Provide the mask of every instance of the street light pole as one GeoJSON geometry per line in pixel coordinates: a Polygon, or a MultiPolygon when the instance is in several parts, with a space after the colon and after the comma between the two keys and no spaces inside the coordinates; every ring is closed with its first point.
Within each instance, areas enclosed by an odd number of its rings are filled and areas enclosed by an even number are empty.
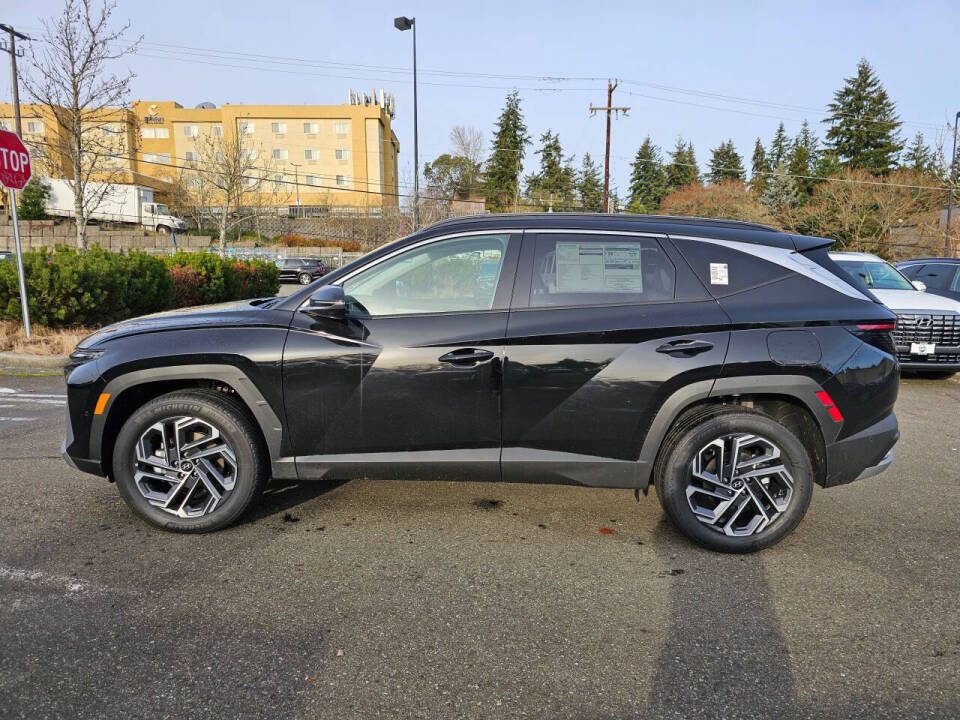
{"type": "Polygon", "coordinates": [[[953,186],[957,179],[956,165],[957,159],[957,152],[956,147],[957,143],[958,123],[960,120],[960,110],[955,114],[955,120],[953,138],[953,149],[950,166],[948,201],[947,210],[944,249],[944,256],[949,258],[950,250],[950,231],[952,210],[953,196],[954,193],[953,186]]]}
{"type": "Polygon", "coordinates": [[[413,29],[413,85],[414,107],[413,121],[414,125],[414,209],[414,232],[419,228],[419,170],[418,147],[418,119],[417,82],[416,41],[416,29],[415,18],[408,18],[403,15],[394,19],[394,27],[401,31],[413,29]]]}

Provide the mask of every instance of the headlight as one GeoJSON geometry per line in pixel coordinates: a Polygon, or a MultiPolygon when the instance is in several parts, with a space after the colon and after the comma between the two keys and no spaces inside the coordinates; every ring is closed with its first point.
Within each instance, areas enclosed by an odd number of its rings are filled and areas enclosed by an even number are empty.
{"type": "Polygon", "coordinates": [[[95,350],[91,349],[77,348],[70,356],[71,363],[75,365],[85,363],[96,359],[104,354],[104,350],[95,350]]]}

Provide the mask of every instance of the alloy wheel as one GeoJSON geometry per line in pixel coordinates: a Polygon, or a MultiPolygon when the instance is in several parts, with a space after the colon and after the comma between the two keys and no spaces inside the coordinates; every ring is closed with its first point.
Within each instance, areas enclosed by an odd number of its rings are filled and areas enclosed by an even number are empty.
{"type": "Polygon", "coordinates": [[[140,436],[135,448],[135,465],[134,480],[139,491],[148,502],[159,509],[181,518],[195,518],[210,514],[224,503],[235,486],[238,468],[235,452],[219,430],[209,422],[198,417],[178,416],[163,419],[150,425],[140,436]]]}
{"type": "Polygon", "coordinates": [[[691,463],[691,477],[686,490],[687,501],[696,518],[713,530],[731,536],[746,536],[762,532],[788,509],[794,494],[794,480],[781,460],[781,449],[769,440],[758,435],[741,433],[726,435],[712,441],[700,449],[691,463]]]}

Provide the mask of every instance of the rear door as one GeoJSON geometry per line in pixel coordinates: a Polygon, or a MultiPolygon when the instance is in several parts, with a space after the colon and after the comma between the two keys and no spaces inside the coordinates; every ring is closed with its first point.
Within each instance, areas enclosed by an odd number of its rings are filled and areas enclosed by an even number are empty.
{"type": "Polygon", "coordinates": [[[683,385],[703,380],[710,383],[722,365],[729,336],[727,318],[670,244],[655,235],[603,232],[545,231],[525,234],[507,331],[504,377],[502,472],[505,480],[572,482],[619,487],[635,487],[641,446],[650,422],[667,396],[683,385]]]}
{"type": "Polygon", "coordinates": [[[930,293],[960,300],[960,274],[957,270],[960,266],[949,263],[930,263],[922,266],[919,270],[908,276],[912,280],[923,282],[930,293]]]}

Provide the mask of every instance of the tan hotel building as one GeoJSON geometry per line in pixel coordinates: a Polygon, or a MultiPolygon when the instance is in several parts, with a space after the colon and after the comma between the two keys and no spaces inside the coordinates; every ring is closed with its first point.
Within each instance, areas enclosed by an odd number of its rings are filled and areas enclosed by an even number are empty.
{"type": "MultiPolygon", "coordinates": [[[[127,110],[110,111],[110,117],[99,124],[118,149],[118,157],[109,170],[113,180],[150,186],[159,192],[169,189],[178,172],[189,178],[189,167],[197,161],[196,140],[207,132],[228,137],[239,135],[241,142],[255,153],[251,163],[267,172],[265,190],[274,196],[277,205],[296,205],[298,193],[300,206],[323,208],[331,207],[388,208],[398,206],[398,163],[399,143],[391,127],[391,113],[380,104],[308,105],[225,105],[217,107],[210,103],[188,109],[173,101],[137,101],[127,110]]],[[[24,139],[31,148],[38,171],[49,172],[43,159],[56,133],[56,121],[35,106],[23,105],[21,114],[24,139]]],[[[0,102],[0,126],[13,130],[11,105],[0,102]]]]}

